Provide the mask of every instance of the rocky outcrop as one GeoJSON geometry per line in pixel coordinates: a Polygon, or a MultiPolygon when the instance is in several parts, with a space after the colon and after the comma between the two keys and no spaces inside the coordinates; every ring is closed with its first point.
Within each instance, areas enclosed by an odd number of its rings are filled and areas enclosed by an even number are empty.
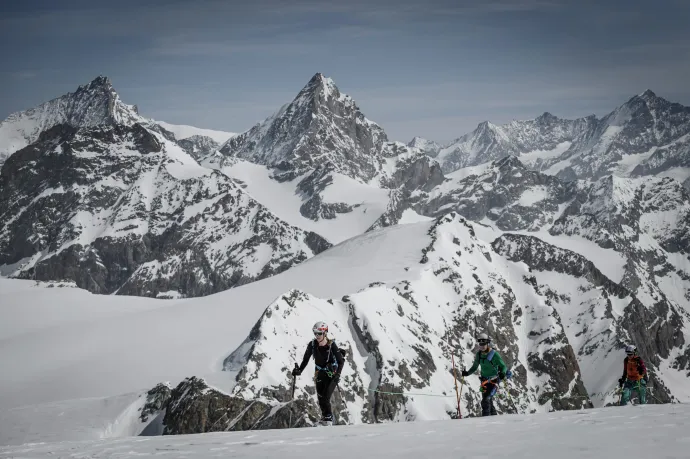
{"type": "Polygon", "coordinates": [[[181,382],[172,392],[166,407],[163,435],[176,435],[223,431],[256,430],[312,426],[320,417],[305,400],[296,400],[285,403],[271,405],[258,400],[246,400],[228,395],[208,386],[204,380],[194,377],[190,377],[181,382]]]}
{"type": "Polygon", "coordinates": [[[208,136],[194,135],[184,139],[177,140],[178,145],[192,157],[198,159],[205,157],[215,152],[221,145],[208,136]]]}
{"type": "Polygon", "coordinates": [[[491,163],[484,170],[455,181],[449,181],[442,186],[425,193],[418,193],[409,205],[419,214],[431,217],[436,217],[452,211],[477,222],[487,218],[495,223],[496,227],[504,231],[527,230],[536,230],[551,223],[558,215],[560,205],[570,200],[574,196],[575,188],[572,184],[566,184],[554,177],[529,170],[516,157],[508,157],[491,163]]]}

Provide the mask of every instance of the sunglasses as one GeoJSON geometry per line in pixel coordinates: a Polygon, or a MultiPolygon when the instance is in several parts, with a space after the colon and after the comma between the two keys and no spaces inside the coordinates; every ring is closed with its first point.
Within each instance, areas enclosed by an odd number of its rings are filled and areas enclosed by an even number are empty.
{"type": "Polygon", "coordinates": [[[314,332],[314,335],[317,336],[321,336],[325,333],[323,332],[314,332]]]}
{"type": "Polygon", "coordinates": [[[488,340],[478,340],[478,344],[482,345],[486,345],[490,343],[489,342],[488,340]]]}

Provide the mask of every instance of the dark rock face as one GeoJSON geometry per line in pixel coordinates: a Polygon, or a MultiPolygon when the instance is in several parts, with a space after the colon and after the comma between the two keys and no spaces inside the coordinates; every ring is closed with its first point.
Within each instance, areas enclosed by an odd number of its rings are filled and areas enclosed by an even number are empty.
{"type": "Polygon", "coordinates": [[[287,225],[250,198],[227,177],[220,172],[201,169],[193,160],[168,156],[169,143],[139,124],[98,127],[82,131],[62,124],[41,134],[40,141],[12,155],[0,171],[0,206],[3,221],[8,222],[0,231],[0,265],[23,264],[14,276],[39,280],[74,280],[78,286],[97,293],[113,293],[149,296],[202,296],[276,274],[331,246],[322,237],[287,225]],[[270,250],[270,260],[261,266],[253,265],[258,250],[270,250]],[[242,234],[241,239],[225,242],[231,234],[242,234]]]}
{"type": "Polygon", "coordinates": [[[509,157],[491,163],[482,173],[472,174],[455,182],[448,182],[437,190],[417,194],[414,199],[409,200],[407,204],[419,214],[435,218],[451,211],[457,212],[466,218],[477,221],[487,218],[495,223],[497,228],[505,231],[524,230],[536,230],[550,223],[557,217],[560,205],[570,200],[574,196],[575,188],[573,184],[564,183],[556,178],[527,169],[517,158],[509,157]]]}
{"type": "Polygon", "coordinates": [[[147,397],[146,402],[141,411],[140,418],[142,422],[148,421],[149,417],[157,414],[165,410],[170,399],[171,395],[171,387],[166,384],[160,383],[147,392],[147,397]]]}
{"type": "Polygon", "coordinates": [[[275,410],[274,407],[260,401],[248,401],[237,397],[233,397],[208,387],[204,380],[192,377],[184,380],[172,391],[166,410],[163,435],[176,435],[223,431],[256,430],[312,426],[319,418],[313,410],[304,400],[295,400],[275,410]]]}
{"type": "Polygon", "coordinates": [[[208,136],[196,135],[176,141],[189,155],[196,159],[208,156],[217,150],[221,145],[208,136]]]}
{"type": "MultiPolygon", "coordinates": [[[[611,299],[615,298],[624,299],[627,304],[621,318],[615,319],[608,310],[606,316],[613,320],[619,337],[615,345],[620,348],[626,343],[635,343],[651,371],[649,386],[654,392],[658,402],[670,402],[671,398],[670,392],[655,374],[654,368],[660,365],[662,359],[668,359],[673,349],[684,348],[685,342],[682,330],[685,322],[683,318],[686,313],[665,300],[652,305],[646,306],[625,287],[612,281],[605,276],[588,260],[574,252],[549,246],[537,238],[507,234],[497,239],[492,245],[495,250],[512,261],[525,263],[533,269],[540,271],[555,271],[586,279],[601,291],[608,299],[609,309],[611,299]]],[[[593,341],[579,352],[587,354],[599,349],[593,341]]],[[[597,319],[593,316],[588,323],[595,324],[597,319]]]]}

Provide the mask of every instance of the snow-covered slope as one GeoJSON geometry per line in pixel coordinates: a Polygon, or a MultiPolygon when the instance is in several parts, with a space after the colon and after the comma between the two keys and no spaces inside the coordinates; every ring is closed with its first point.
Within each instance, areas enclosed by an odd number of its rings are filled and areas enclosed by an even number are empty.
{"type": "Polygon", "coordinates": [[[211,138],[215,143],[222,144],[232,137],[236,136],[238,133],[199,128],[193,126],[183,125],[177,125],[157,120],[150,120],[159,125],[168,131],[172,132],[175,136],[177,140],[181,140],[196,136],[206,137],[211,138]]]}
{"type": "MultiPolygon", "coordinates": [[[[551,172],[557,172],[561,177],[598,178],[612,173],[642,175],[654,175],[670,171],[674,169],[690,167],[690,108],[665,100],[649,90],[633,97],[599,121],[591,133],[574,140],[573,145],[562,156],[551,161],[551,172]]],[[[685,175],[681,181],[686,180],[690,175],[685,175]]]]}
{"type": "Polygon", "coordinates": [[[222,370],[222,362],[232,350],[239,346],[269,304],[291,288],[302,289],[320,297],[339,297],[363,288],[375,281],[385,282],[402,280],[417,268],[421,251],[427,242],[425,236],[430,224],[420,224],[395,227],[373,232],[345,242],[276,276],[206,297],[177,300],[92,295],[76,288],[51,289],[31,287],[29,281],[0,279],[0,314],[3,318],[0,357],[7,378],[0,378],[0,411],[14,407],[88,397],[106,397],[150,388],[158,382],[168,380],[176,382],[187,376],[207,376],[222,389],[229,387],[231,380],[222,370]],[[219,373],[223,376],[217,382],[212,376],[219,373]],[[40,316],[40,320],[32,321],[30,316],[40,316]]]}
{"type": "Polygon", "coordinates": [[[227,161],[221,171],[225,174],[235,179],[246,192],[280,218],[292,225],[319,234],[332,243],[338,243],[363,233],[375,222],[386,209],[389,199],[390,190],[363,183],[341,174],[333,173],[319,180],[324,186],[322,192],[314,194],[319,198],[314,200],[313,195],[304,185],[312,178],[311,174],[301,175],[292,180],[275,180],[273,171],[265,166],[238,159],[233,161],[227,161]],[[315,211],[312,207],[313,203],[319,207],[315,211]]]}
{"type": "Polygon", "coordinates": [[[603,248],[615,250],[626,258],[626,264],[622,272],[622,284],[637,294],[646,305],[652,305],[666,299],[690,311],[690,196],[680,183],[670,178],[648,178],[628,179],[610,176],[594,183],[586,185],[549,230],[551,235],[579,236],[592,241],[603,248]]]}
{"type": "Polygon", "coordinates": [[[594,117],[583,118],[574,120],[566,120],[558,118],[549,113],[545,113],[533,120],[516,121],[503,125],[496,125],[487,121],[480,123],[476,129],[452,142],[437,149],[433,155],[441,164],[444,172],[448,173],[464,167],[474,166],[511,155],[516,156],[526,155],[534,160],[536,165],[540,165],[539,158],[553,156],[564,151],[574,139],[586,132],[597,122],[594,117]]]}
{"type": "Polygon", "coordinates": [[[58,125],[43,133],[39,141],[13,154],[4,165],[0,177],[0,218],[3,222],[0,232],[0,264],[6,274],[40,280],[71,280],[93,292],[169,297],[206,295],[272,275],[307,259],[330,245],[317,234],[305,232],[282,221],[244,192],[224,174],[202,167],[176,144],[136,124],[77,129],[64,125],[58,125]]]}
{"type": "MultiPolygon", "coordinates": [[[[422,271],[397,283],[375,283],[365,289],[341,298],[319,298],[299,290],[292,290],[270,305],[247,339],[226,361],[226,370],[237,375],[237,384],[230,394],[249,400],[278,403],[289,386],[291,362],[299,359],[311,335],[303,326],[328,316],[332,335],[350,350],[341,385],[346,396],[337,398],[340,415],[353,423],[392,420],[440,419],[449,415],[456,404],[449,375],[451,355],[468,366],[472,360],[475,335],[483,330],[493,335],[497,346],[517,376],[504,390],[511,392],[511,398],[497,401],[502,408],[520,412],[570,408],[611,402],[621,362],[619,347],[633,337],[652,332],[658,340],[656,345],[644,343],[654,372],[650,385],[661,399],[668,389],[658,365],[670,356],[669,350],[685,351],[686,345],[676,345],[690,337],[687,313],[668,302],[664,310],[646,309],[629,291],[607,278],[585,257],[528,236],[505,235],[489,243],[478,238],[475,225],[451,213],[437,220],[428,233],[429,245],[421,252],[422,271]],[[633,322],[642,310],[655,320],[657,329],[633,322]],[[436,394],[431,398],[416,394],[436,394]]],[[[470,390],[462,399],[463,410],[476,413],[479,395],[470,390]]],[[[297,398],[310,398],[308,377],[299,381],[297,398]]],[[[670,383],[671,391],[686,396],[688,388],[670,383]]],[[[476,387],[479,381],[473,376],[466,379],[470,387],[476,387]]]]}
{"type": "Polygon", "coordinates": [[[137,113],[137,107],[124,104],[114,90],[109,79],[103,76],[99,76],[87,85],[80,86],[74,93],[70,93],[42,104],[32,109],[12,114],[6,119],[0,123],[0,165],[14,152],[38,140],[40,133],[59,124],[66,124],[76,127],[90,127],[108,124],[119,124],[128,125],[147,121],[137,113]]]}
{"type": "Polygon", "coordinates": [[[399,142],[389,142],[382,128],[365,117],[351,97],[340,92],[333,81],[319,73],[315,75],[290,103],[250,130],[230,139],[219,149],[201,160],[201,165],[219,170],[244,184],[248,192],[282,218],[303,229],[317,232],[334,244],[377,226],[377,221],[390,211],[394,213],[395,201],[416,189],[429,189],[443,180],[443,175],[437,162],[426,155],[421,149],[407,146],[399,142]]]}
{"type": "Polygon", "coordinates": [[[441,148],[436,142],[416,136],[407,144],[408,147],[419,149],[430,156],[435,157],[439,152],[441,148]]]}
{"type": "Polygon", "coordinates": [[[687,404],[620,408],[613,408],[461,420],[352,426],[312,429],[273,430],[249,432],[221,432],[197,435],[94,440],[83,442],[38,443],[0,448],[1,458],[114,457],[125,459],[167,456],[207,459],[219,457],[266,458],[303,458],[325,450],[332,459],[350,459],[354,457],[371,457],[405,459],[433,458],[448,459],[510,456],[515,459],[532,459],[536,456],[555,457],[562,459],[603,458],[616,459],[662,456],[669,459],[687,458],[688,429],[690,425],[690,409],[687,404]],[[481,441],[488,436],[494,441],[481,441]]]}
{"type": "MultiPolygon", "coordinates": [[[[628,290],[609,279],[584,257],[529,237],[504,235],[496,240],[490,230],[453,214],[434,221],[390,227],[353,238],[277,276],[207,297],[166,302],[149,299],[146,309],[105,317],[91,314],[19,333],[13,322],[17,309],[47,308],[35,301],[18,303],[11,294],[2,296],[0,303],[13,335],[1,337],[0,360],[11,377],[0,381],[0,409],[11,410],[6,422],[26,420],[26,404],[45,415],[58,413],[47,404],[85,397],[108,398],[134,392],[141,394],[159,382],[176,383],[188,376],[203,376],[211,385],[232,396],[276,406],[273,416],[283,416],[279,403],[284,402],[291,379],[289,371],[310,339],[310,325],[317,320],[327,320],[337,341],[349,349],[341,390],[335,397],[338,415],[352,423],[392,420],[428,420],[452,417],[456,404],[449,356],[454,355],[459,365],[471,363],[474,334],[481,330],[493,334],[498,349],[516,373],[497,402],[503,412],[529,412],[597,405],[614,400],[613,390],[620,371],[622,344],[650,332],[655,338],[641,345],[652,372],[650,386],[657,399],[668,401],[669,393],[686,400],[690,393],[674,357],[688,352],[688,318],[672,304],[646,309],[628,290]],[[403,392],[399,396],[370,391],[403,392]]],[[[476,413],[479,396],[476,376],[468,377],[462,397],[463,413],[476,413]]],[[[306,375],[298,380],[296,398],[306,407],[316,407],[306,375]]],[[[223,430],[234,415],[205,425],[207,429],[223,430]]],[[[70,310],[70,302],[58,306],[70,310]]]]}
{"type": "MultiPolygon", "coordinates": [[[[202,132],[119,115],[88,125],[101,98],[86,98],[77,117],[52,126],[30,117],[35,140],[6,159],[0,174],[0,275],[74,282],[34,286],[28,281],[0,280],[0,362],[7,377],[0,380],[0,431],[7,442],[139,434],[151,423],[151,433],[282,427],[311,424],[317,411],[307,377],[300,378],[294,404],[283,405],[291,380],[289,370],[302,353],[313,321],[327,319],[338,340],[351,350],[335,406],[346,422],[446,419],[457,409],[449,356],[468,366],[475,333],[487,330],[517,376],[503,387],[498,405],[505,413],[570,409],[613,402],[625,342],[637,343],[652,372],[650,389],[658,401],[690,397],[686,376],[690,368],[690,199],[681,182],[685,179],[686,109],[644,92],[603,119],[562,120],[550,115],[501,126],[486,123],[446,149],[417,137],[408,145],[392,141],[329,79],[317,73],[294,100],[261,124],[220,144],[202,132]],[[146,392],[159,382],[168,400],[151,407],[146,392]],[[171,299],[101,297],[85,293],[76,284],[95,292],[154,296],[171,299]],[[671,177],[619,178],[615,174],[671,177]],[[444,175],[459,164],[477,164],[444,175]]],[[[461,402],[463,412],[476,414],[479,397],[475,375],[467,379],[461,402]]],[[[114,90],[104,94],[117,102],[114,90]]]]}

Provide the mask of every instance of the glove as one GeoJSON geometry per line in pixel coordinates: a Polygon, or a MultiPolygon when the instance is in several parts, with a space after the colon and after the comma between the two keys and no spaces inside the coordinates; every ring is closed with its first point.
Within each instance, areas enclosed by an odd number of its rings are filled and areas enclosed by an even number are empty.
{"type": "Polygon", "coordinates": [[[340,380],[340,374],[336,373],[332,376],[332,383],[334,384],[338,384],[340,380]]]}
{"type": "Polygon", "coordinates": [[[621,378],[617,381],[619,382],[619,387],[623,387],[625,380],[625,378],[621,378]]]}
{"type": "Polygon", "coordinates": [[[510,370],[508,370],[505,375],[506,378],[509,379],[512,377],[512,371],[510,370]]]}
{"type": "Polygon", "coordinates": [[[469,375],[470,373],[466,370],[462,370],[462,373],[461,373],[463,377],[465,377],[469,375]]]}
{"type": "Polygon", "coordinates": [[[293,377],[294,376],[298,376],[301,375],[302,371],[297,367],[295,367],[292,372],[293,377]]]}

